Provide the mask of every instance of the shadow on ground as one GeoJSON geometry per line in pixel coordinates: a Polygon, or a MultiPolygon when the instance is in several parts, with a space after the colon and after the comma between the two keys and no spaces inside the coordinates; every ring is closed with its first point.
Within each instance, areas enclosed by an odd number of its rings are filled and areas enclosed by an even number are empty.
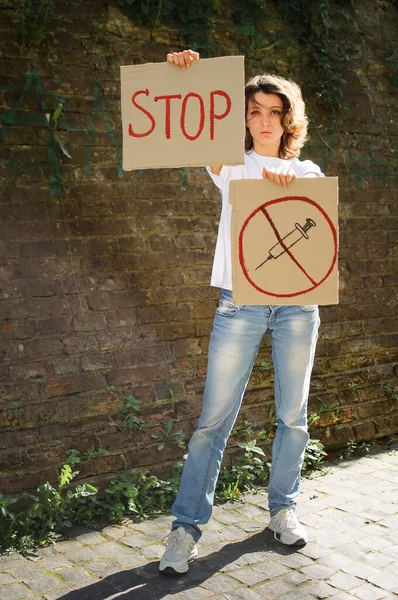
{"type": "MultiPolygon", "coordinates": [[[[166,575],[159,572],[159,561],[154,561],[142,566],[112,574],[101,581],[81,589],[70,592],[62,596],[58,600],[97,600],[110,599],[137,600],[142,599],[159,600],[167,596],[184,592],[184,598],[196,598],[195,588],[203,584],[216,573],[229,571],[239,564],[239,559],[245,555],[253,554],[250,558],[246,557],[244,563],[249,563],[267,560],[267,553],[271,559],[273,554],[287,555],[294,554],[298,548],[284,546],[274,539],[274,534],[268,528],[244,540],[224,545],[220,550],[201,557],[191,563],[189,573],[180,576],[166,575]],[[256,552],[261,552],[261,556],[255,557],[256,552]],[[188,590],[192,590],[191,595],[188,590]]],[[[227,593],[232,590],[214,590],[214,593],[227,593]]]]}

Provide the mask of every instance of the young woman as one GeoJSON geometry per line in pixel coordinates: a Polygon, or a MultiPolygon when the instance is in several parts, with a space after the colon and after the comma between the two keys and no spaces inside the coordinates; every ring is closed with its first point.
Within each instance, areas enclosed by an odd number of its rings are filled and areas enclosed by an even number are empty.
{"type": "MultiPolygon", "coordinates": [[[[307,440],[307,401],[319,325],[318,307],[314,305],[298,306],[237,306],[233,304],[232,293],[230,224],[231,210],[228,199],[230,180],[246,178],[265,178],[284,188],[296,177],[322,177],[319,167],[310,161],[299,161],[298,155],[306,139],[308,121],[300,90],[296,84],[281,77],[261,74],[250,80],[245,87],[246,115],[245,164],[238,166],[215,165],[206,169],[222,195],[222,208],[211,281],[211,286],[221,287],[221,297],[216,313],[210,341],[203,407],[198,426],[191,439],[178,496],[171,509],[175,519],[159,569],[164,572],[181,573],[188,571],[188,563],[197,556],[196,544],[201,536],[199,525],[207,523],[211,516],[215,489],[225,447],[239,411],[244,393],[262,340],[266,332],[270,333],[272,344],[272,357],[275,373],[275,400],[278,425],[272,449],[272,464],[268,492],[268,500],[271,518],[268,526],[278,540],[287,545],[304,545],[308,540],[306,531],[297,518],[295,510],[302,464],[307,440]]],[[[187,51],[168,54],[167,61],[185,70],[199,57],[198,52],[187,51]]]]}

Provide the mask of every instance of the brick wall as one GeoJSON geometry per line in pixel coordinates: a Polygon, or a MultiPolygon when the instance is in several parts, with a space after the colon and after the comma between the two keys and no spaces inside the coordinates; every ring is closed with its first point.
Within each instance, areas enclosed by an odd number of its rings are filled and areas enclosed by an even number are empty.
{"type": "MultiPolygon", "coordinates": [[[[57,2],[58,21],[44,44],[34,48],[22,48],[13,29],[11,3],[5,2],[0,12],[1,42],[0,129],[1,224],[0,247],[1,374],[0,403],[0,489],[9,494],[32,488],[49,479],[54,481],[68,449],[106,448],[108,455],[81,463],[81,477],[97,476],[97,480],[132,467],[144,467],[164,474],[184,452],[171,442],[159,453],[155,437],[169,419],[189,437],[200,413],[208,340],[218,294],[209,284],[220,204],[218,193],[203,169],[154,170],[124,173],[121,168],[119,65],[163,60],[168,49],[184,46],[176,32],[162,29],[153,32],[133,26],[118,10],[115,2],[78,2],[57,2]],[[146,431],[124,431],[120,411],[129,395],[141,400],[140,416],[147,424],[146,431]],[[52,114],[60,101],[65,105],[56,130],[47,127],[46,113],[52,114]],[[72,158],[63,154],[60,141],[72,158]]],[[[387,2],[353,2],[352,17],[353,39],[359,52],[348,69],[344,91],[350,110],[339,122],[318,110],[310,89],[307,98],[314,129],[305,155],[320,163],[326,174],[340,176],[341,304],[321,309],[322,326],[313,380],[309,413],[317,415],[311,436],[320,438],[330,450],[344,446],[352,438],[366,441],[398,431],[398,403],[384,387],[397,384],[397,325],[395,295],[397,280],[397,198],[396,185],[398,116],[394,65],[385,58],[396,54],[397,10],[387,2]]],[[[273,430],[273,396],[269,344],[266,339],[256,363],[240,418],[273,430]]],[[[274,69],[298,78],[303,51],[293,46],[257,54],[251,64],[253,73],[274,69]]],[[[222,55],[238,52],[221,14],[214,31],[222,55]]]]}

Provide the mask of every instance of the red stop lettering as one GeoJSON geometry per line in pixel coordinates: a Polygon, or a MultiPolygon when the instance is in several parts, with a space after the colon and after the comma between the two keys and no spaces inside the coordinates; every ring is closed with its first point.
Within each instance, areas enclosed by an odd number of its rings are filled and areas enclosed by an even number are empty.
{"type": "MultiPolygon", "coordinates": [[[[180,129],[185,138],[191,141],[198,139],[203,131],[205,123],[205,107],[203,97],[196,93],[190,92],[183,98],[180,115],[180,129]],[[196,133],[192,134],[188,133],[186,127],[186,118],[188,101],[192,98],[198,99],[199,105],[199,121],[196,133]]],[[[210,140],[213,141],[215,136],[215,120],[222,120],[230,113],[232,104],[230,96],[225,92],[221,90],[215,90],[210,92],[209,127],[210,140]],[[215,96],[222,97],[226,103],[224,112],[220,113],[215,113],[215,96]]],[[[156,124],[155,120],[152,114],[142,106],[137,103],[136,97],[141,94],[149,96],[149,89],[136,91],[132,97],[132,102],[135,107],[147,116],[151,124],[147,131],[140,133],[134,131],[131,122],[128,127],[129,136],[139,138],[148,136],[154,131],[156,124]]],[[[165,100],[165,135],[166,139],[171,139],[171,100],[182,98],[181,94],[157,96],[154,97],[154,102],[165,100]]],[[[190,110],[191,115],[193,110],[190,110]]]]}
{"type": "Polygon", "coordinates": [[[176,94],[178,95],[174,95],[158,96],[154,97],[154,101],[156,102],[160,100],[166,100],[165,122],[165,127],[166,139],[170,139],[171,135],[170,116],[170,103],[171,99],[181,99],[181,94],[176,94]]]}
{"type": "Polygon", "coordinates": [[[215,119],[221,120],[225,118],[229,113],[231,109],[231,100],[228,94],[221,90],[216,90],[211,92],[210,93],[210,140],[214,140],[214,127],[215,119]],[[227,105],[224,113],[220,114],[215,114],[215,105],[214,98],[216,95],[221,96],[226,100],[227,105]]]}
{"type": "Polygon", "coordinates": [[[133,105],[146,115],[147,115],[151,122],[151,127],[146,132],[142,133],[138,133],[134,132],[131,123],[130,123],[128,128],[129,136],[134,137],[144,137],[150,135],[155,128],[155,121],[152,115],[145,109],[141,106],[136,103],[135,98],[140,94],[145,94],[147,97],[149,94],[149,89],[141,90],[136,92],[132,97],[132,101],[133,105]]]}
{"type": "Polygon", "coordinates": [[[201,134],[203,130],[205,122],[205,110],[204,103],[202,98],[199,94],[193,93],[188,93],[184,98],[182,105],[181,111],[180,124],[181,130],[183,134],[186,138],[190,140],[194,140],[198,138],[201,134]],[[186,110],[187,103],[189,98],[197,98],[199,101],[200,116],[198,129],[195,135],[189,135],[186,130],[185,124],[186,110]]]}

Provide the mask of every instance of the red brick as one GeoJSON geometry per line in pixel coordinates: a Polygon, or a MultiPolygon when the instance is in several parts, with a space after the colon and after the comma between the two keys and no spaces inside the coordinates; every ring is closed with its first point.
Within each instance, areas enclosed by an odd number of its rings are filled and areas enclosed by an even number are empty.
{"type": "Polygon", "coordinates": [[[136,317],[135,312],[128,308],[126,309],[122,309],[105,314],[106,318],[107,324],[110,328],[125,327],[129,327],[136,324],[136,317]]]}
{"type": "Polygon", "coordinates": [[[151,363],[155,365],[158,363],[170,360],[171,356],[170,344],[165,344],[157,343],[156,345],[150,346],[146,346],[142,345],[134,347],[121,351],[116,351],[114,354],[117,366],[120,368],[127,367],[132,367],[151,363]]]}
{"type": "Polygon", "coordinates": [[[10,366],[10,379],[14,381],[24,379],[37,378],[50,377],[54,374],[50,366],[43,363],[30,363],[28,364],[23,364],[12,366],[10,366]]]}
{"type": "Polygon", "coordinates": [[[52,397],[66,395],[88,390],[106,390],[107,382],[103,375],[91,373],[91,374],[80,375],[66,378],[61,378],[55,381],[47,383],[43,386],[43,390],[47,397],[52,397]]]}
{"type": "Polygon", "coordinates": [[[94,336],[84,335],[80,336],[74,336],[62,339],[64,346],[64,350],[66,354],[74,355],[83,352],[91,352],[99,350],[99,344],[97,340],[94,336]]]}
{"type": "Polygon", "coordinates": [[[37,358],[62,354],[64,349],[63,345],[60,340],[54,339],[36,339],[25,342],[25,350],[27,357],[32,358],[37,358]]]}
{"type": "Polygon", "coordinates": [[[113,356],[110,354],[100,354],[94,355],[84,356],[81,361],[81,366],[84,371],[90,371],[114,368],[115,365],[113,356]]]}
{"type": "Polygon", "coordinates": [[[137,326],[132,328],[115,329],[105,333],[98,333],[97,337],[100,350],[107,350],[127,348],[135,347],[137,344],[144,343],[150,343],[156,341],[156,335],[151,326],[137,326]]]}
{"type": "Polygon", "coordinates": [[[89,311],[74,317],[73,322],[74,329],[78,332],[83,331],[100,331],[106,329],[106,320],[104,315],[100,313],[93,311],[89,311]]]}
{"type": "Polygon", "coordinates": [[[155,370],[153,366],[148,367],[126,368],[113,371],[108,373],[107,378],[110,384],[117,386],[127,384],[132,386],[140,384],[143,381],[167,381],[169,378],[169,373],[167,365],[159,364],[155,370]]]}
{"type": "Polygon", "coordinates": [[[1,333],[8,339],[24,339],[31,338],[35,336],[37,332],[37,322],[30,320],[18,321],[12,320],[14,321],[5,321],[2,325],[1,329],[1,333]]]}

